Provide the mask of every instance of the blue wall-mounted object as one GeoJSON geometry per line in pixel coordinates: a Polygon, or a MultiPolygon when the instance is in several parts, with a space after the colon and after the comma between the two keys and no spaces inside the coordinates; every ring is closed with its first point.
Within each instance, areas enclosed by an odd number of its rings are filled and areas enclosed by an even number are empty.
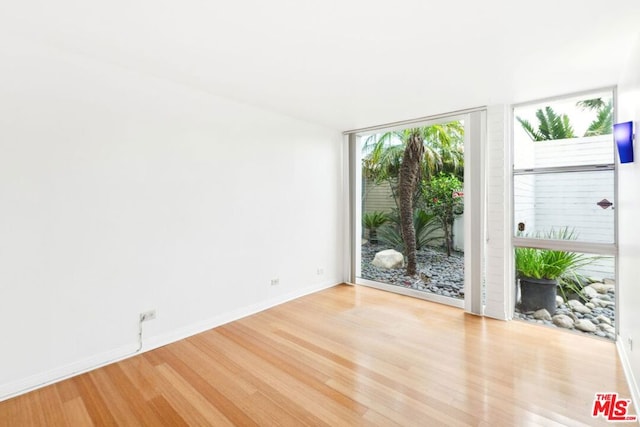
{"type": "Polygon", "coordinates": [[[631,163],[634,161],[633,144],[634,135],[633,132],[633,121],[614,124],[614,132],[613,130],[614,137],[618,150],[620,161],[620,163],[631,163]]]}

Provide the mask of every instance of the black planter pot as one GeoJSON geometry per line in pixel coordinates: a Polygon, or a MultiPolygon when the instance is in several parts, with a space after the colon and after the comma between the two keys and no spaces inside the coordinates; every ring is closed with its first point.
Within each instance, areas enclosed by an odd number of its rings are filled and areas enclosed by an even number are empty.
{"type": "Polygon", "coordinates": [[[376,229],[370,229],[369,232],[369,241],[372,245],[377,244],[378,244],[377,231],[376,229]]]}
{"type": "Polygon", "coordinates": [[[557,280],[553,279],[539,279],[524,277],[520,277],[521,300],[521,304],[520,308],[522,312],[535,311],[545,308],[552,316],[555,312],[556,308],[557,280]]]}

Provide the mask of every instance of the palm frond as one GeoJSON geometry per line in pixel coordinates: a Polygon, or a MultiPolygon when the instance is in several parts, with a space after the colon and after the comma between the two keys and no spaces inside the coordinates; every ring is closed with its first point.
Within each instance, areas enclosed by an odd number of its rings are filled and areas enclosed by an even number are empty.
{"type": "Polygon", "coordinates": [[[600,109],[598,109],[596,119],[591,122],[584,135],[585,136],[591,136],[611,134],[613,127],[613,105],[612,101],[610,101],[600,109]]]}
{"type": "Polygon", "coordinates": [[[596,98],[579,101],[575,104],[579,107],[584,110],[600,110],[606,107],[605,103],[601,97],[597,98],[596,98]]]}
{"type": "Polygon", "coordinates": [[[534,129],[533,125],[528,121],[519,117],[516,117],[527,134],[535,141],[552,140],[574,138],[575,136],[574,132],[567,115],[563,114],[558,115],[551,106],[547,106],[543,109],[538,109],[535,115],[539,122],[538,129],[534,129]]]}
{"type": "Polygon", "coordinates": [[[516,117],[516,119],[521,125],[523,129],[529,136],[533,141],[539,141],[544,139],[542,135],[534,129],[530,122],[527,120],[520,117],[516,117]]]}

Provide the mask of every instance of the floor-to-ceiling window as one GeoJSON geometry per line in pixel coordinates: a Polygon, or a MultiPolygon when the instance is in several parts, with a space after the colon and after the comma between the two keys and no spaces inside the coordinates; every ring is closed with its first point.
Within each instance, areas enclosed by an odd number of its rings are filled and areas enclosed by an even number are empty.
{"type": "Polygon", "coordinates": [[[520,105],[514,108],[513,183],[513,211],[517,298],[515,310],[517,318],[578,331],[615,340],[616,216],[615,152],[612,131],[614,112],[614,90],[600,90],[594,92],[520,105]]]}
{"type": "Polygon", "coordinates": [[[484,111],[473,112],[435,118],[388,127],[383,127],[353,132],[350,136],[353,179],[354,183],[352,205],[355,214],[353,220],[353,278],[357,283],[457,306],[480,313],[482,309],[482,238],[483,218],[482,137],[484,130],[484,111]],[[412,191],[411,204],[402,206],[403,176],[402,167],[410,138],[419,138],[421,146],[417,183],[412,191]],[[401,224],[401,215],[409,211],[414,229],[416,269],[412,275],[408,270],[409,254],[401,224]]]}

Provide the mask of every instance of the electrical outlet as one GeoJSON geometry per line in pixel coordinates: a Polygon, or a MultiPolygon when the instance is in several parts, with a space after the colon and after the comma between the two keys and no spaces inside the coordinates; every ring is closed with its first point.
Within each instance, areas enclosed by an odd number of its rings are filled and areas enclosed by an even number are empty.
{"type": "Polygon", "coordinates": [[[157,314],[155,309],[151,309],[153,310],[150,310],[140,313],[140,322],[144,322],[155,319],[157,314]]]}
{"type": "Polygon", "coordinates": [[[320,267],[318,267],[317,270],[317,275],[319,276],[324,275],[324,268],[320,267]]]}
{"type": "Polygon", "coordinates": [[[631,351],[633,351],[633,342],[632,338],[628,338],[628,343],[630,352],[631,351]]]}
{"type": "Polygon", "coordinates": [[[279,278],[275,277],[277,278],[272,278],[271,281],[271,286],[274,286],[279,285],[280,281],[279,283],[279,278]]]}

